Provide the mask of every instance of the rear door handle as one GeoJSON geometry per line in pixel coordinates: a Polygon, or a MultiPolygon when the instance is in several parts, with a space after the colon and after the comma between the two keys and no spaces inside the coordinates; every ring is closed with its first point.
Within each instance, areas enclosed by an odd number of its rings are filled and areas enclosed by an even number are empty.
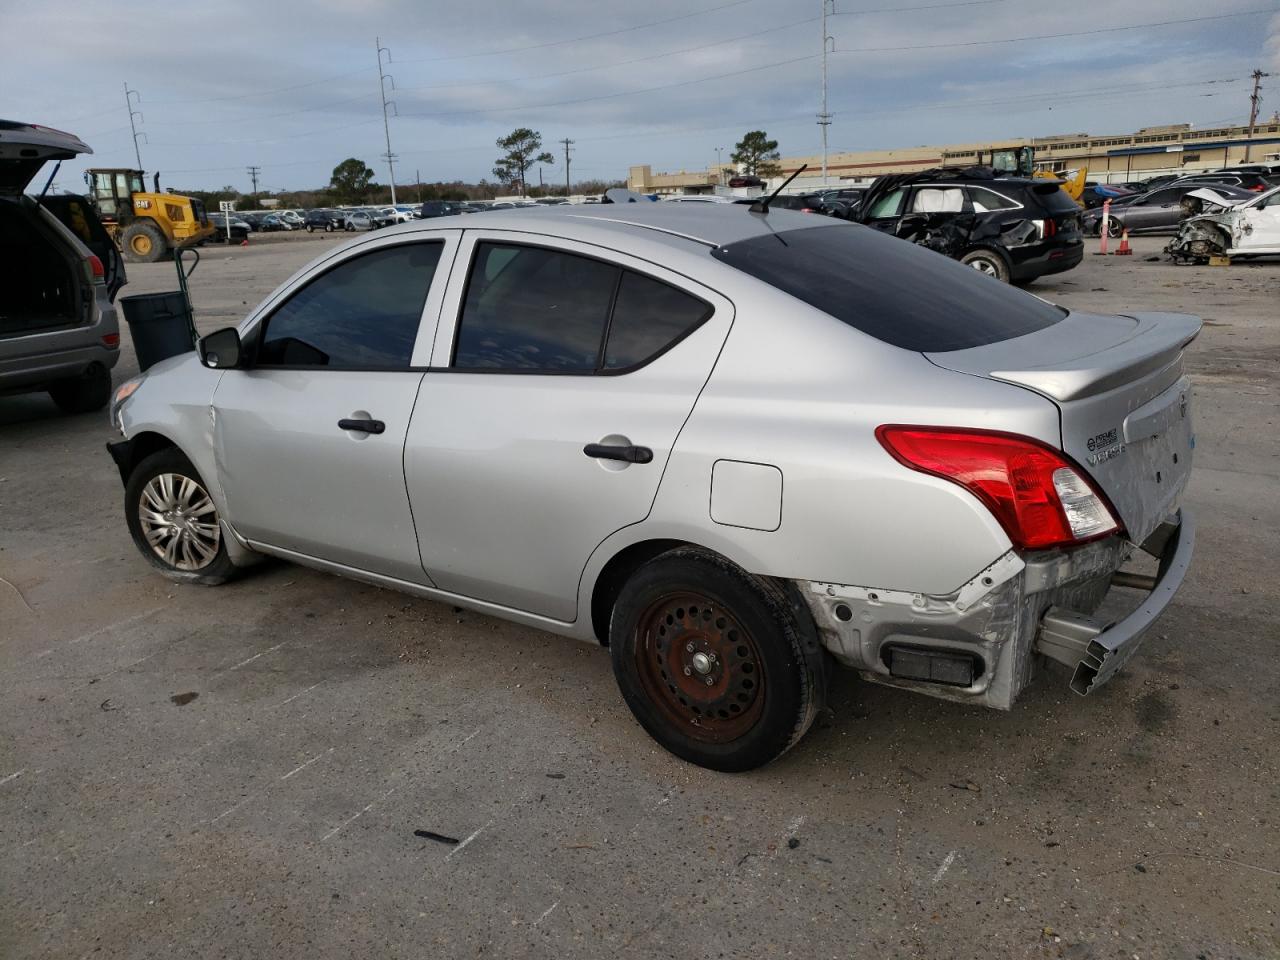
{"type": "Polygon", "coordinates": [[[596,443],[589,443],[582,449],[585,455],[594,459],[605,459],[616,460],[631,463],[650,463],[653,459],[653,453],[650,448],[642,446],[607,445],[596,443]]]}
{"type": "Polygon", "coordinates": [[[340,419],[337,423],[338,427],[345,431],[355,431],[373,434],[382,434],[385,430],[385,424],[382,420],[370,419],[340,419]]]}

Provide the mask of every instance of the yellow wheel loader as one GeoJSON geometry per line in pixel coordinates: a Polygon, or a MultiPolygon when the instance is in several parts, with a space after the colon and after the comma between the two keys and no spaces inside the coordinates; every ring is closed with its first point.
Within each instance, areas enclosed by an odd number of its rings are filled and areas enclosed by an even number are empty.
{"type": "Polygon", "coordinates": [[[146,191],[142,171],[127,169],[98,169],[87,170],[85,177],[90,196],[104,225],[128,262],[155,262],[170,256],[175,249],[195,245],[213,236],[215,231],[200,200],[179,195],[159,192],[159,175],[155,174],[154,191],[146,191]]]}

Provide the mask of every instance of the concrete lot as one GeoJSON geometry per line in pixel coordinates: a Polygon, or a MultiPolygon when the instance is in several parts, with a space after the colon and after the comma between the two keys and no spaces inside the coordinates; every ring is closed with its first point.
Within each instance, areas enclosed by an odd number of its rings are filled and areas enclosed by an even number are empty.
{"type": "MultiPolygon", "coordinates": [[[[0,950],[3,958],[218,957],[936,957],[1280,957],[1280,625],[1280,392],[1280,263],[1194,268],[1146,261],[1164,241],[1139,239],[1132,259],[1086,257],[1083,267],[1031,289],[1074,308],[1189,310],[1211,321],[1188,354],[1196,385],[1197,461],[1188,501],[1200,520],[1197,558],[1186,587],[1136,660],[1110,685],[1086,700],[1069,693],[1064,674],[1046,672],[1012,714],[981,711],[836,678],[827,712],[802,744],[773,766],[746,776],[715,775],[667,756],[633,722],[615,688],[606,651],[279,563],[220,588],[177,587],[155,575],[136,553],[123,524],[119,478],[102,444],[112,436],[104,415],[62,418],[44,396],[0,398],[0,627],[0,950]],[[454,846],[414,836],[417,829],[462,840],[454,846]]],[[[211,249],[191,282],[202,331],[227,324],[337,238],[299,235],[247,248],[211,249]]],[[[129,294],[174,287],[172,264],[131,266],[129,294]]],[[[117,381],[137,369],[127,345],[117,381]]]]}

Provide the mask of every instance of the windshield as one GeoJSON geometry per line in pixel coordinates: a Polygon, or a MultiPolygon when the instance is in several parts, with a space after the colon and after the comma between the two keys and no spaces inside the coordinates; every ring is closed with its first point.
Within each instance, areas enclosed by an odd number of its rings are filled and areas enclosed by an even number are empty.
{"type": "Polygon", "coordinates": [[[889,344],[913,351],[936,352],[966,349],[1029,334],[1060,322],[1066,311],[929,250],[855,223],[823,228],[794,229],[731,244],[712,250],[713,257],[777,288],[859,330],[889,344]]]}

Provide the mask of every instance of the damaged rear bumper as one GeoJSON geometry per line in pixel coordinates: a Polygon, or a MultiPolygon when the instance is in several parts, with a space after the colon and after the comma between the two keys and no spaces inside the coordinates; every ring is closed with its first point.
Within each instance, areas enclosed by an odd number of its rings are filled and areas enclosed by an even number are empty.
{"type": "Polygon", "coordinates": [[[1010,551],[952,594],[938,596],[820,582],[799,583],[825,645],[841,663],[857,670],[865,679],[952,700],[1009,710],[1032,677],[1038,654],[1073,668],[1071,687],[1082,695],[1096,689],[1118,672],[1137,650],[1142,638],[1176,593],[1190,564],[1194,535],[1190,517],[1184,510],[1165,522],[1139,548],[1160,560],[1157,575],[1149,577],[1118,571],[1138,547],[1116,536],[1068,550],[1023,556],[1010,551]],[[1112,623],[1092,616],[1116,586],[1148,588],[1151,594],[1128,615],[1112,623]]]}
{"type": "Polygon", "coordinates": [[[1148,583],[1141,579],[1125,579],[1124,585],[1149,589],[1149,594],[1139,607],[1118,622],[1110,623],[1067,609],[1052,607],[1045,613],[1036,645],[1037,651],[1074,669],[1070,689],[1081,695],[1086,695],[1107,681],[1127,663],[1137,651],[1146,633],[1172,600],[1183,581],[1190,565],[1194,544],[1194,522],[1185,510],[1157,529],[1141,548],[1159,559],[1158,573],[1148,583]]]}

